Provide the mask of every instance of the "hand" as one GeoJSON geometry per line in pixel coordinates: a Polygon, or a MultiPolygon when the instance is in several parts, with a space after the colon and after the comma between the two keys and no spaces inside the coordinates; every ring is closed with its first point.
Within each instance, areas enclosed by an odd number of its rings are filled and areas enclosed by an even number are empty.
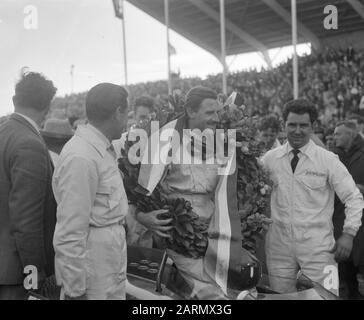
{"type": "Polygon", "coordinates": [[[172,218],[166,219],[160,219],[157,217],[161,214],[169,212],[167,211],[169,210],[161,209],[161,210],[157,210],[146,213],[141,212],[137,212],[136,217],[137,221],[153,232],[160,236],[165,238],[169,238],[170,236],[167,232],[173,228],[172,226],[167,226],[172,222],[172,218]]]}
{"type": "Polygon", "coordinates": [[[335,245],[334,248],[329,252],[334,253],[335,253],[335,260],[339,262],[339,261],[343,261],[348,259],[351,253],[353,242],[354,237],[351,235],[344,233],[343,233],[341,237],[337,240],[335,245]]]}

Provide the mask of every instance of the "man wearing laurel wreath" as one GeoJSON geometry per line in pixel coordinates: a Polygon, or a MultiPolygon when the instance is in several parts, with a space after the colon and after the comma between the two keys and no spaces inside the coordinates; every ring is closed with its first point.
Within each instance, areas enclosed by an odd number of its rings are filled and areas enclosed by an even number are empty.
{"type": "MultiPolygon", "coordinates": [[[[207,252],[201,256],[189,252],[183,253],[167,249],[168,254],[173,260],[181,275],[190,287],[190,298],[207,299],[224,299],[231,298],[230,292],[234,282],[233,273],[240,275],[242,258],[251,261],[246,255],[242,254],[240,220],[237,210],[236,197],[236,177],[232,174],[219,175],[219,169],[223,165],[216,160],[216,154],[208,148],[214,148],[214,144],[203,144],[200,136],[194,134],[193,130],[210,131],[214,134],[219,120],[218,114],[219,108],[216,91],[203,87],[195,87],[188,92],[185,104],[185,114],[165,125],[175,133],[179,133],[178,138],[189,143],[178,143],[178,156],[189,153],[192,157],[192,163],[186,163],[180,158],[180,162],[174,160],[168,164],[142,164],[139,175],[139,183],[150,195],[158,184],[168,198],[182,198],[187,200],[201,220],[209,226],[207,252]],[[183,129],[192,129],[192,136],[187,136],[183,129]],[[200,161],[199,165],[194,162],[197,157],[200,161]],[[193,148],[196,144],[200,148],[193,148]]],[[[148,213],[138,212],[136,216],[138,221],[149,228],[150,223],[148,213]]]]}

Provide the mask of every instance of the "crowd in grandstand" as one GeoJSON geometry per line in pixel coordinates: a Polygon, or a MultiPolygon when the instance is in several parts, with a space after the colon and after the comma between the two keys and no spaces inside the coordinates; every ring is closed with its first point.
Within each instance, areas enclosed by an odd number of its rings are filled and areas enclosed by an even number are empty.
{"type": "MultiPolygon", "coordinates": [[[[312,101],[319,111],[319,124],[323,124],[318,130],[325,130],[332,129],[334,123],[352,114],[359,114],[364,115],[364,76],[364,52],[355,50],[350,47],[346,49],[334,49],[328,48],[324,51],[319,53],[312,52],[311,54],[299,58],[299,81],[300,97],[304,97],[312,101]]],[[[284,103],[292,99],[292,60],[288,61],[272,69],[253,70],[230,73],[227,79],[228,92],[237,91],[243,95],[244,103],[251,114],[263,115],[271,113],[281,114],[281,109],[284,103]]],[[[71,94],[63,98],[56,98],[53,103],[52,110],[60,109],[57,115],[73,119],[85,118],[84,108],[86,93],[71,94]]],[[[131,105],[136,98],[146,94],[155,98],[157,108],[166,104],[168,98],[166,81],[156,81],[132,85],[128,87],[131,105]]],[[[206,79],[195,78],[181,78],[179,74],[173,74],[173,87],[178,89],[185,93],[194,86],[201,85],[212,88],[218,92],[222,92],[222,74],[208,76],[206,79]]]]}

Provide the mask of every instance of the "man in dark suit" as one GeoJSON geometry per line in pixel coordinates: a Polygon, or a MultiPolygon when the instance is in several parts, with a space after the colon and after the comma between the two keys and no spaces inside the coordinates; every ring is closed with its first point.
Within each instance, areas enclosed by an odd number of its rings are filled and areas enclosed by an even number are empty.
{"type": "MultiPolygon", "coordinates": [[[[337,123],[334,134],[335,144],[337,148],[336,152],[342,162],[347,168],[362,194],[364,194],[364,140],[358,132],[356,124],[351,119],[337,123]]],[[[348,260],[339,262],[339,278],[343,290],[340,291],[340,296],[345,299],[364,299],[364,290],[361,279],[364,279],[364,216],[362,216],[362,224],[357,233],[354,239],[352,252],[348,260]]],[[[345,206],[336,196],[333,218],[334,232],[335,238],[340,237],[343,229],[345,216],[344,212],[345,206]]]]}
{"type": "MultiPolygon", "coordinates": [[[[25,299],[27,291],[23,281],[27,275],[23,272],[28,265],[36,268],[38,285],[48,276],[54,273],[54,253],[52,243],[56,217],[56,204],[53,196],[51,184],[53,169],[50,157],[45,144],[39,132],[39,126],[44,120],[56,91],[52,82],[44,78],[41,74],[32,72],[23,75],[16,85],[13,100],[15,111],[6,122],[0,126],[0,299],[25,299]]],[[[36,289],[33,282],[32,289],[36,289]]]]}

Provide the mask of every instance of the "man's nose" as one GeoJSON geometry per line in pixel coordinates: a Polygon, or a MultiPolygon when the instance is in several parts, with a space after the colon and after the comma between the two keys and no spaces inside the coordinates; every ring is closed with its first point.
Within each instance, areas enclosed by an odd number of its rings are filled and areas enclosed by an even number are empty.
{"type": "Polygon", "coordinates": [[[301,133],[301,129],[299,125],[297,125],[294,132],[298,134],[301,133]]]}

